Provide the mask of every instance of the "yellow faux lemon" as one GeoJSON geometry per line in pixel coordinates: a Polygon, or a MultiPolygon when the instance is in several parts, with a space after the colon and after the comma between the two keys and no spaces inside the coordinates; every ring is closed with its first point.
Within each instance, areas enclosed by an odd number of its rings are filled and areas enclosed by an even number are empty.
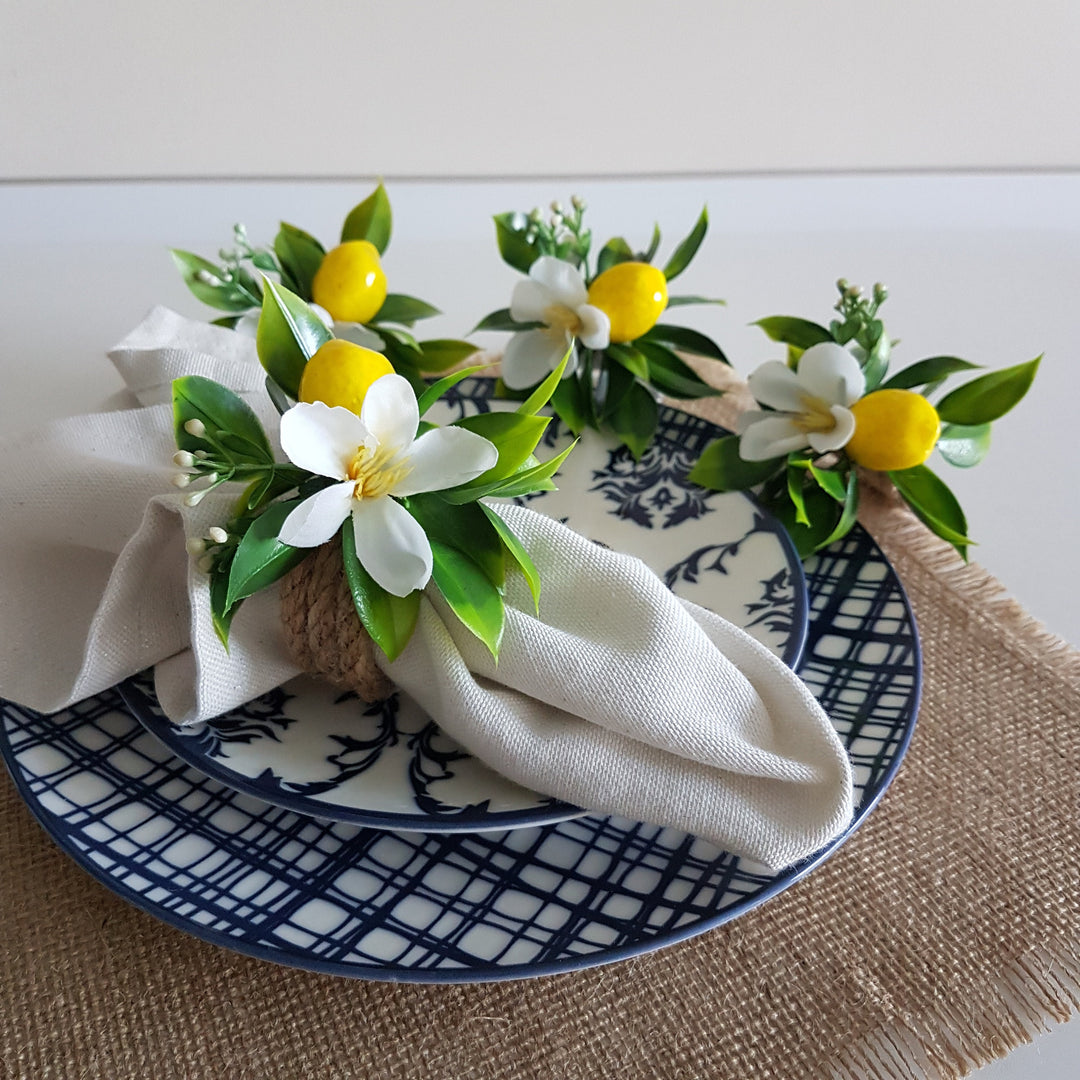
{"type": "Polygon", "coordinates": [[[321,346],[310,359],[304,369],[299,383],[299,401],[307,403],[320,401],[329,406],[341,406],[359,415],[364,398],[371,384],[379,378],[394,372],[392,365],[382,354],[341,339],[332,339],[321,346]]]}
{"type": "Polygon", "coordinates": [[[873,470],[886,471],[907,469],[923,463],[933,450],[940,432],[940,420],[935,409],[925,397],[907,389],[882,389],[867,395],[850,406],[856,422],[854,434],[844,448],[848,456],[858,464],[873,470]]]}
{"type": "Polygon", "coordinates": [[[327,310],[335,320],[362,323],[366,323],[377,314],[387,296],[387,280],[382,269],[378,250],[368,240],[345,242],[326,253],[312,281],[312,295],[314,302],[327,310]]]}
{"type": "Polygon", "coordinates": [[[600,274],[588,288],[588,302],[606,313],[610,321],[610,339],[612,343],[623,343],[635,340],[654,326],[667,305],[668,299],[667,282],[662,270],[649,264],[631,261],[617,264],[600,274]]]}

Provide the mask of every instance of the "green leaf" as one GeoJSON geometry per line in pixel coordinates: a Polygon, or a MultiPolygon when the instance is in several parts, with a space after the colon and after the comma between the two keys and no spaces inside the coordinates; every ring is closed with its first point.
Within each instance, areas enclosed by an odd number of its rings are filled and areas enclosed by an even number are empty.
{"type": "Polygon", "coordinates": [[[835,471],[828,469],[822,469],[811,463],[809,467],[809,472],[823,490],[840,502],[845,502],[848,486],[841,475],[835,471]]]}
{"type": "Polygon", "coordinates": [[[597,258],[597,274],[601,273],[613,266],[623,262],[633,261],[634,253],[625,239],[621,237],[615,237],[607,242],[599,252],[597,258]]]}
{"type": "Polygon", "coordinates": [[[282,221],[274,244],[274,249],[283,269],[292,279],[303,298],[310,299],[313,279],[326,253],[320,242],[313,236],[305,231],[282,221]]]}
{"type": "Polygon", "coordinates": [[[888,337],[882,332],[875,342],[867,355],[865,363],[861,364],[865,382],[865,391],[868,393],[876,389],[887,371],[891,349],[891,343],[888,337]]]}
{"type": "Polygon", "coordinates": [[[1032,361],[981,376],[959,387],[944,397],[936,407],[942,422],[969,426],[976,426],[991,422],[1006,414],[1023,398],[1035,378],[1042,355],[1032,361]]]}
{"type": "Polygon", "coordinates": [[[300,378],[308,360],[332,335],[323,322],[300,297],[265,278],[263,304],[256,335],[256,345],[259,358],[264,368],[279,386],[293,399],[298,399],[300,378]]]}
{"type": "Polygon", "coordinates": [[[504,627],[505,609],[502,594],[488,579],[478,565],[463,552],[432,538],[433,571],[432,579],[442,595],[461,622],[486,645],[493,656],[497,658],[504,627]]]}
{"type": "Polygon", "coordinates": [[[374,580],[360,562],[356,553],[354,533],[351,518],[345,521],[341,530],[341,536],[344,572],[358,616],[365,629],[391,662],[401,654],[412,635],[418,617],[421,595],[420,590],[415,590],[405,597],[398,597],[388,592],[374,580]]]}
{"type": "Polygon", "coordinates": [[[247,529],[238,546],[230,568],[226,605],[231,608],[240,601],[277,581],[311,554],[314,549],[292,547],[281,542],[278,538],[281,528],[289,514],[302,502],[301,498],[273,504],[257,517],[247,529]]]}
{"type": "Polygon", "coordinates": [[[707,205],[702,210],[693,228],[686,238],[679,244],[663,269],[663,273],[669,282],[683,272],[692,260],[705,236],[708,226],[707,205]]]}
{"type": "Polygon", "coordinates": [[[534,601],[535,614],[539,615],[539,607],[541,584],[539,573],[533,561],[518,538],[494,508],[481,503],[480,507],[495,528],[504,543],[507,553],[513,558],[525,577],[534,601]]]}
{"type": "Polygon", "coordinates": [[[265,386],[267,393],[279,415],[282,415],[291,408],[293,404],[285,393],[269,374],[265,379],[265,386]]]}
{"type": "Polygon", "coordinates": [[[493,467],[472,481],[462,486],[467,489],[482,488],[513,474],[532,453],[550,422],[550,418],[515,412],[487,412],[456,420],[451,426],[464,428],[491,441],[499,452],[498,460],[493,467]]]}
{"type": "Polygon", "coordinates": [[[635,377],[646,381],[649,376],[649,369],[646,357],[634,347],[624,344],[611,344],[605,351],[607,356],[619,364],[635,377]]]}
{"type": "Polygon", "coordinates": [[[951,543],[966,561],[966,548],[973,543],[967,536],[967,524],[965,516],[955,496],[943,481],[924,464],[907,469],[888,472],[890,477],[900,494],[920,519],[939,536],[951,543]]]}
{"type": "Polygon", "coordinates": [[[257,297],[245,293],[234,281],[226,280],[222,268],[192,253],[179,249],[170,249],[170,254],[190,291],[202,302],[216,309],[232,313],[243,313],[258,305],[257,297]]]}
{"type": "Polygon", "coordinates": [[[640,340],[667,344],[690,354],[703,356],[727,364],[730,364],[720,347],[707,336],[693,329],[660,323],[656,323],[640,340]]]}
{"type": "Polygon", "coordinates": [[[939,383],[949,376],[958,372],[977,368],[977,365],[957,357],[947,356],[935,356],[920,361],[903,370],[898,372],[882,384],[882,389],[909,389],[939,383]]]}
{"type": "Polygon", "coordinates": [[[494,483],[486,490],[481,490],[477,497],[509,498],[527,495],[539,490],[554,490],[555,486],[549,479],[556,474],[566,459],[577,444],[577,440],[555,457],[532,467],[519,470],[503,481],[494,483]]]}
{"type": "Polygon", "coordinates": [[[458,364],[479,351],[477,346],[469,342],[452,339],[432,339],[418,342],[422,356],[418,364],[422,371],[442,371],[458,364]]]}
{"type": "Polygon", "coordinates": [[[828,546],[847,535],[853,527],[857,519],[858,505],[858,473],[853,469],[848,477],[846,488],[843,493],[842,500],[843,505],[840,518],[833,530],[820,545],[818,550],[828,546]]]}
{"type": "Polygon", "coordinates": [[[175,437],[178,448],[192,452],[206,449],[206,441],[187,432],[183,426],[189,421],[196,420],[204,424],[208,434],[216,438],[223,432],[238,436],[243,441],[233,453],[234,460],[248,463],[273,464],[273,452],[260,422],[253,410],[237,394],[216,382],[201,376],[186,376],[172,381],[172,394],[175,437]]]}
{"type": "Polygon", "coordinates": [[[475,365],[455,372],[429,385],[420,395],[418,399],[419,416],[423,416],[439,398],[455,385],[465,379],[485,369],[488,365],[475,365]]]}
{"type": "Polygon", "coordinates": [[[991,424],[971,426],[950,424],[944,426],[936,445],[945,460],[956,467],[967,468],[978,464],[985,456],[991,446],[991,424]]]}
{"type": "Polygon", "coordinates": [[[501,256],[506,263],[523,273],[527,273],[532,264],[540,254],[535,245],[526,240],[524,224],[526,219],[522,214],[506,212],[494,216],[497,244],[501,256]]]}
{"type": "Polygon", "coordinates": [[[358,240],[366,240],[372,243],[381,255],[386,249],[390,240],[392,229],[392,214],[389,198],[381,181],[372,194],[352,209],[347,216],[343,225],[341,236],[342,242],[358,240]]]}
{"type": "Polygon", "coordinates": [[[373,324],[388,322],[412,326],[415,322],[441,314],[439,309],[420,299],[403,294],[388,293],[381,307],[372,320],[373,324]]]}
{"type": "Polygon", "coordinates": [[[483,318],[471,332],[484,331],[503,331],[516,332],[527,329],[540,328],[543,324],[539,322],[518,323],[513,319],[508,308],[504,308],[493,312],[483,318]]]}
{"type": "Polygon", "coordinates": [[[654,223],[654,228],[651,237],[648,249],[642,253],[640,261],[651,263],[659,247],[661,240],[661,232],[658,223],[654,223]]]}
{"type": "Polygon", "coordinates": [[[723,395],[722,391],[705,382],[680,358],[666,346],[640,339],[636,343],[636,347],[648,360],[649,380],[655,387],[670,397],[682,399],[693,399],[723,395]]]}
{"type": "Polygon", "coordinates": [[[448,547],[459,550],[481,570],[489,583],[501,591],[505,580],[505,552],[501,537],[479,504],[448,504],[439,493],[425,493],[407,498],[404,503],[432,542],[438,541],[448,547]]]}
{"type": "Polygon", "coordinates": [[[745,461],[739,454],[739,436],[728,435],[714,441],[707,446],[688,475],[690,481],[708,489],[719,491],[747,490],[762,482],[779,471],[784,465],[784,458],[779,457],[763,461],[745,461]]]}
{"type": "Polygon", "coordinates": [[[799,525],[810,526],[811,522],[807,514],[806,504],[803,493],[805,470],[789,463],[786,472],[786,477],[788,494],[795,511],[795,520],[799,525]]]}
{"type": "Polygon", "coordinates": [[[568,350],[560,362],[538,385],[525,401],[517,408],[516,412],[521,415],[534,415],[549,402],[563,378],[565,370],[573,350],[568,350]]]}
{"type": "Polygon", "coordinates": [[[710,298],[694,295],[685,295],[671,296],[669,295],[667,303],[668,308],[691,305],[699,305],[704,304],[726,306],[726,300],[715,298],[710,298]]]}
{"type": "Polygon", "coordinates": [[[575,435],[579,435],[589,424],[590,408],[587,392],[578,377],[570,377],[561,381],[553,392],[550,400],[554,411],[575,435]]]}
{"type": "Polygon", "coordinates": [[[228,587],[228,574],[224,567],[220,572],[216,566],[211,575],[210,586],[210,605],[212,624],[217,636],[227,651],[230,627],[234,616],[240,605],[240,602],[230,607],[226,602],[228,587]]]}
{"type": "MultiPolygon", "coordinates": [[[[804,504],[803,511],[810,524],[801,523],[797,520],[798,511],[789,498],[774,499],[767,504],[769,508],[785,527],[795,546],[800,558],[805,559],[828,544],[839,528],[843,515],[842,507],[829,495],[816,485],[803,491],[804,504]]],[[[788,495],[786,487],[783,494],[788,495]]]]}
{"type": "Polygon", "coordinates": [[[606,420],[615,434],[630,450],[635,460],[639,460],[652,440],[659,420],[658,404],[652,392],[636,381],[606,415],[606,420]]]}
{"type": "Polygon", "coordinates": [[[829,330],[811,321],[795,317],[783,316],[773,316],[761,319],[751,324],[760,327],[771,340],[790,345],[802,350],[824,342],[831,342],[835,340],[829,330]]]}

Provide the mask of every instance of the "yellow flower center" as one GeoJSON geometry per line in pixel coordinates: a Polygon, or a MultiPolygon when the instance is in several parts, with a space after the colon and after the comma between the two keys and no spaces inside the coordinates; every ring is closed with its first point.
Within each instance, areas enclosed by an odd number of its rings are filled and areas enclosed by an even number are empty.
{"type": "Polygon", "coordinates": [[[560,338],[566,333],[576,336],[580,334],[583,325],[582,321],[576,312],[567,306],[559,304],[552,304],[543,312],[543,320],[547,325],[548,329],[560,338]]]}
{"type": "Polygon", "coordinates": [[[413,470],[408,462],[398,459],[395,453],[377,444],[370,446],[365,444],[359,446],[346,471],[348,479],[354,482],[353,497],[357,499],[378,497],[389,494],[413,470]]]}
{"type": "Polygon", "coordinates": [[[792,418],[792,422],[797,429],[804,433],[824,433],[832,431],[836,425],[836,417],[832,414],[830,404],[820,398],[804,392],[801,396],[801,411],[792,418]]]}

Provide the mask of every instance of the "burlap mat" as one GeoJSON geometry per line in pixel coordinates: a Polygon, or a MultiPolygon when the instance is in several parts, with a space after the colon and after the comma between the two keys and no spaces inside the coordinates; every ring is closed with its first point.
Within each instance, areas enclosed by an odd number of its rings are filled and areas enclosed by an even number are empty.
{"type": "MultiPolygon", "coordinates": [[[[842,850],[801,883],[728,926],[649,956],[579,973],[506,984],[424,986],[365,983],[296,971],[226,952],[166,926],[121,901],[84,874],[46,838],[7,781],[0,783],[0,1074],[20,1078],[435,1078],[439,1080],[677,1078],[957,1077],[1026,1040],[1050,1020],[1064,1020],[1080,1002],[1080,655],[1035,625],[980,568],[964,566],[895,502],[869,489],[862,520],[888,551],[913,601],[924,648],[926,692],[908,759],[880,805],[842,850]]],[[[733,401],[710,413],[722,420],[733,401]]]]}

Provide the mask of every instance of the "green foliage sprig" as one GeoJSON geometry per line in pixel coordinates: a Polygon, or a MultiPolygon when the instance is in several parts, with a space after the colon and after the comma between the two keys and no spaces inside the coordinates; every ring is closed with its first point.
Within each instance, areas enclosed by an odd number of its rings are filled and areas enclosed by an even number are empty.
{"type": "MultiPolygon", "coordinates": [[[[298,227],[283,221],[271,246],[253,246],[242,223],[234,226],[233,247],[220,249],[217,263],[182,249],[171,249],[171,255],[190,291],[202,302],[226,314],[213,322],[231,329],[264,306],[264,282],[273,280],[306,303],[313,302],[312,284],[328,252],[317,238],[298,227]]],[[[440,310],[426,301],[410,295],[388,292],[377,312],[363,326],[367,332],[358,343],[385,353],[395,369],[422,390],[421,372],[440,372],[455,366],[478,350],[472,343],[454,339],[418,340],[413,332],[416,323],[440,314],[440,310]]],[[[348,213],[341,228],[341,243],[364,239],[372,244],[380,256],[385,253],[391,239],[393,219],[389,198],[382,184],[348,213]]]]}
{"type": "MultiPolygon", "coordinates": [[[[879,283],[869,297],[843,279],[836,283],[841,295],[828,327],[794,316],[770,316],[756,322],[770,339],[786,346],[788,368],[797,373],[804,352],[825,343],[842,344],[856,358],[865,383],[863,393],[850,406],[855,418],[854,432],[844,446],[819,455],[808,446],[764,460],[746,460],[740,452],[744,435],[728,435],[706,446],[689,478],[704,487],[719,491],[758,489],[760,499],[785,524],[803,558],[845,536],[855,524],[858,507],[858,465],[886,472],[902,498],[931,530],[954,546],[964,559],[971,544],[966,517],[956,497],[942,479],[923,462],[935,448],[949,465],[964,468],[980,463],[990,447],[991,424],[1012,409],[1028,392],[1042,357],[974,378],[943,396],[930,408],[928,401],[952,376],[977,369],[979,365],[951,355],[925,358],[887,378],[893,342],[878,315],[888,293],[879,283]],[[892,469],[873,465],[866,458],[883,460],[909,452],[893,449],[912,433],[881,417],[897,405],[922,422],[937,413],[925,446],[914,455],[920,459],[892,469]],[[876,395],[900,391],[887,400],[876,395]]],[[[814,420],[828,414],[828,403],[810,399],[800,420],[812,431],[814,420]]],[[[763,419],[775,415],[767,406],[763,419]]]]}
{"type": "MultiPolygon", "coordinates": [[[[679,357],[678,351],[728,364],[723,351],[712,339],[697,330],[654,320],[648,329],[635,338],[592,349],[577,341],[578,363],[573,375],[562,382],[552,397],[552,407],[576,434],[589,427],[613,434],[639,458],[653,438],[658,421],[657,394],[682,400],[720,395],[679,357]]],[[[593,234],[584,224],[585,202],[575,196],[568,211],[555,201],[547,220],[538,208],[529,213],[506,212],[494,216],[497,246],[505,263],[527,275],[537,259],[547,255],[565,261],[579,271],[588,289],[604,274],[623,263],[651,264],[661,245],[661,229],[655,224],[647,247],[636,251],[624,237],[611,238],[593,254],[593,234]]],[[[690,233],[675,248],[660,272],[665,283],[670,283],[690,265],[707,233],[708,213],[704,208],[690,233]]],[[[475,330],[525,332],[543,325],[516,321],[508,307],[488,313],[477,325],[475,330]]],[[[666,308],[697,304],[724,304],[722,300],[693,295],[667,295],[666,308]]]]}
{"type": "MultiPolygon", "coordinates": [[[[173,402],[179,487],[189,488],[184,501],[193,506],[223,483],[244,483],[227,522],[209,529],[206,537],[189,543],[189,551],[209,578],[211,612],[215,631],[227,647],[231,621],[245,599],[277,581],[315,550],[293,547],[279,539],[284,520],[302,501],[335,481],[274,460],[271,444],[254,410],[234,392],[208,378],[189,376],[173,381],[173,402]]],[[[552,479],[574,446],[543,462],[534,453],[551,419],[539,414],[560,382],[562,364],[513,412],[491,412],[463,418],[453,423],[491,441],[498,453],[496,464],[471,481],[445,490],[413,495],[398,500],[426,532],[433,554],[432,582],[458,618],[497,656],[505,622],[504,590],[507,570],[513,568],[523,574],[539,610],[540,575],[525,549],[495,508],[478,501],[486,497],[514,497],[555,488],[552,479]]],[[[331,334],[316,313],[300,297],[280,285],[267,284],[256,340],[260,359],[267,370],[267,389],[280,412],[289,408],[305,363],[331,334]]],[[[341,529],[343,568],[359,620],[390,660],[398,657],[412,635],[419,609],[420,591],[399,598],[375,582],[359,560],[349,519],[341,529]]],[[[418,392],[418,409],[422,418],[453,385],[482,368],[473,366],[446,376],[418,392]]],[[[434,426],[421,419],[421,431],[434,426]]]]}

